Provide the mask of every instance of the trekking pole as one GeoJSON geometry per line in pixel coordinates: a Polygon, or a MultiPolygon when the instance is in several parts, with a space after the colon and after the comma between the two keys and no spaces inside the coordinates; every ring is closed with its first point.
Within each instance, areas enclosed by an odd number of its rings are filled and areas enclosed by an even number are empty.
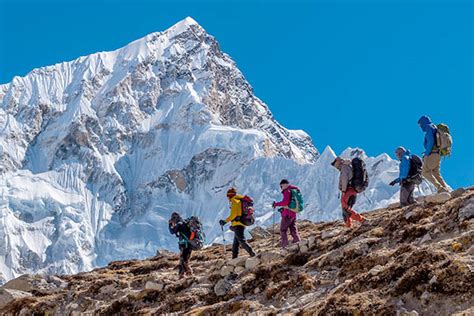
{"type": "Polygon", "coordinates": [[[273,217],[272,232],[272,246],[274,245],[275,231],[275,210],[273,210],[273,217]]]}
{"type": "Polygon", "coordinates": [[[222,235],[223,239],[223,243],[224,255],[226,254],[226,247],[225,243],[226,243],[225,239],[225,235],[223,227],[223,225],[221,225],[222,235]]]}

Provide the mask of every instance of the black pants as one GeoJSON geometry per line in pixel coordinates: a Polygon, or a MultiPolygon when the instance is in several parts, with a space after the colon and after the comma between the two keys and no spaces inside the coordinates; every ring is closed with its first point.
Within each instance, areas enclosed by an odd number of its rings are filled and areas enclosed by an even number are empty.
{"type": "Polygon", "coordinates": [[[181,275],[187,272],[191,272],[192,271],[189,265],[189,263],[192,251],[190,247],[184,246],[180,246],[180,257],[179,270],[179,274],[181,275]]]}
{"type": "Polygon", "coordinates": [[[415,200],[413,196],[415,185],[414,183],[406,181],[403,181],[400,188],[400,204],[401,206],[405,206],[416,203],[415,202],[415,200]]]}
{"type": "Polygon", "coordinates": [[[239,226],[232,226],[231,229],[234,233],[234,238],[232,250],[232,256],[233,258],[237,258],[239,253],[239,246],[240,246],[248,252],[250,256],[255,256],[255,254],[252,248],[248,243],[245,238],[244,232],[246,227],[242,226],[238,225],[239,226]]]}

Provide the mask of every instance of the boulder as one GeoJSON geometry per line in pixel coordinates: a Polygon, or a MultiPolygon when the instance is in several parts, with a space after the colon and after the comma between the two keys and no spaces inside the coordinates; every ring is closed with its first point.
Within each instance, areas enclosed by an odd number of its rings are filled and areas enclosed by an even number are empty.
{"type": "Polygon", "coordinates": [[[427,196],[426,198],[426,202],[431,203],[438,204],[443,203],[451,199],[451,197],[450,193],[447,192],[443,192],[441,193],[427,196]]]}
{"type": "Polygon", "coordinates": [[[323,231],[321,235],[321,239],[325,240],[336,236],[342,231],[339,229],[332,229],[334,230],[324,231],[323,231]]]}
{"type": "Polygon", "coordinates": [[[245,266],[245,263],[247,259],[246,257],[239,257],[232,259],[227,262],[229,266],[245,266]]]}
{"type": "Polygon", "coordinates": [[[281,254],[277,252],[270,251],[267,251],[260,253],[259,256],[262,262],[267,263],[265,262],[270,262],[278,260],[282,258],[281,254]]]}
{"type": "Polygon", "coordinates": [[[223,266],[221,269],[220,274],[223,278],[224,277],[233,273],[235,268],[234,266],[228,265],[229,266],[223,266]]]}
{"type": "Polygon", "coordinates": [[[260,264],[260,260],[256,257],[251,257],[247,259],[245,263],[245,268],[248,269],[252,269],[256,267],[260,264]]]}
{"type": "Polygon", "coordinates": [[[459,221],[462,221],[467,220],[473,217],[474,217],[474,199],[471,198],[467,203],[459,212],[458,217],[459,221]]]}
{"type": "Polygon", "coordinates": [[[23,291],[13,289],[9,289],[1,288],[0,291],[0,308],[4,307],[8,304],[16,299],[33,296],[30,293],[23,291]]]}
{"type": "Polygon", "coordinates": [[[224,296],[231,291],[232,287],[232,285],[229,281],[224,278],[219,280],[214,287],[214,291],[217,296],[224,296]]]}
{"type": "Polygon", "coordinates": [[[145,289],[149,290],[162,291],[164,287],[165,286],[161,283],[159,283],[151,281],[147,281],[145,285],[145,289]]]}

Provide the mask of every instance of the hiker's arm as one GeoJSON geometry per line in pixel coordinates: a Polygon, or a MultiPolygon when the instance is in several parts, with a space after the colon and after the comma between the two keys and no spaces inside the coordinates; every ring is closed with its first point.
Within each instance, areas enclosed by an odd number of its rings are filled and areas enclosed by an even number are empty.
{"type": "Polygon", "coordinates": [[[177,225],[170,222],[169,223],[169,230],[170,234],[176,234],[177,232],[177,225]]]}
{"type": "Polygon", "coordinates": [[[275,203],[275,207],[288,206],[290,204],[291,198],[291,193],[288,189],[283,192],[283,200],[279,202],[275,203]]]}
{"type": "Polygon", "coordinates": [[[430,155],[433,149],[434,144],[435,140],[435,132],[431,127],[426,133],[426,141],[425,152],[425,156],[426,156],[430,155]]]}
{"type": "Polygon", "coordinates": [[[347,189],[348,184],[350,175],[350,171],[349,167],[345,166],[344,165],[341,169],[340,178],[340,188],[342,192],[345,192],[347,189]]]}
{"type": "Polygon", "coordinates": [[[410,158],[406,157],[403,157],[403,158],[401,161],[400,167],[399,178],[395,180],[396,182],[397,183],[398,183],[407,178],[409,173],[410,165],[410,158]]]}

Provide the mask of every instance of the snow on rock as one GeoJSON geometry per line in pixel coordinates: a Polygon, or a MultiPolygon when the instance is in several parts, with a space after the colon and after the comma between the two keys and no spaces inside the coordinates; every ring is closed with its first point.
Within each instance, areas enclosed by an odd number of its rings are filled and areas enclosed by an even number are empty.
{"type": "MultiPolygon", "coordinates": [[[[165,31],[153,33],[112,52],[103,52],[81,57],[75,60],[33,70],[26,77],[17,77],[0,87],[0,235],[4,241],[0,247],[0,284],[25,273],[46,273],[69,274],[92,269],[114,260],[154,256],[157,249],[177,250],[175,237],[168,233],[167,221],[172,211],[180,211],[184,216],[197,215],[203,221],[209,243],[222,237],[217,219],[226,217],[228,205],[224,191],[231,185],[236,186],[240,192],[254,197],[258,225],[268,225],[272,219],[271,202],[281,197],[278,184],[281,178],[288,178],[301,188],[307,203],[301,218],[319,221],[341,218],[337,188],[338,174],[330,165],[336,154],[329,146],[320,155],[306,132],[287,130],[274,119],[267,105],[255,96],[252,88],[230,57],[221,51],[218,42],[191,18],[187,18],[165,31]]],[[[371,180],[365,195],[359,196],[356,208],[361,211],[383,207],[398,200],[397,188],[386,185],[397,175],[398,163],[385,154],[369,158],[361,149],[350,149],[343,152],[344,157],[361,156],[365,158],[371,180]]],[[[417,195],[431,193],[431,187],[423,183],[417,195]]]]}

